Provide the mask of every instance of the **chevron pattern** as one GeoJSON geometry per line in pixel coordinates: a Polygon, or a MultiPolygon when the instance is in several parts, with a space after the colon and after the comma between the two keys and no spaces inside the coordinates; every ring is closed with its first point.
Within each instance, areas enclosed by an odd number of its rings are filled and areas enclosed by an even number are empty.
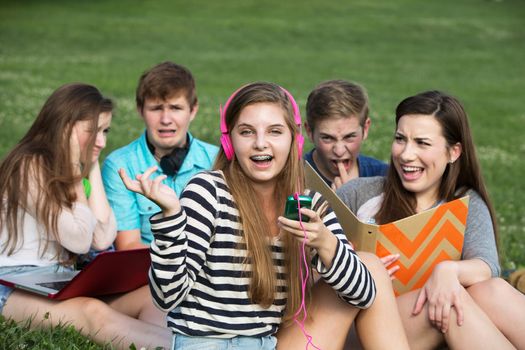
{"type": "Polygon", "coordinates": [[[466,222],[468,211],[468,196],[444,204],[437,207],[433,210],[391,223],[379,226],[379,232],[376,244],[376,254],[380,257],[396,253],[400,253],[400,259],[395,263],[401,267],[395,274],[396,278],[393,282],[396,296],[415,289],[421,288],[429,277],[434,267],[440,262],[446,260],[459,260],[461,256],[466,222]],[[420,217],[426,213],[426,217],[420,217]],[[414,220],[417,216],[419,220],[414,220]]]}

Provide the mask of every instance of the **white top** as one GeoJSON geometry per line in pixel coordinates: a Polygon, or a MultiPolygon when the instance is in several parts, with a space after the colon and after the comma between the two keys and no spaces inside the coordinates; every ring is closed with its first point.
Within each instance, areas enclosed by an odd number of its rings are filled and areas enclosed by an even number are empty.
{"type": "MultiPolygon", "coordinates": [[[[32,265],[39,266],[48,266],[56,263],[61,258],[57,256],[61,245],[71,252],[77,254],[87,253],[90,248],[101,250],[108,248],[113,242],[116,236],[116,221],[112,212],[107,223],[98,222],[92,211],[87,205],[80,203],[75,203],[71,209],[63,208],[58,217],[57,224],[58,237],[49,242],[44,252],[45,226],[37,222],[36,218],[34,194],[35,188],[31,186],[27,209],[20,227],[18,227],[19,237],[15,251],[12,255],[8,256],[6,251],[0,253],[0,266],[32,265]]],[[[4,246],[7,241],[6,227],[4,226],[0,234],[0,247],[4,246]]]]}

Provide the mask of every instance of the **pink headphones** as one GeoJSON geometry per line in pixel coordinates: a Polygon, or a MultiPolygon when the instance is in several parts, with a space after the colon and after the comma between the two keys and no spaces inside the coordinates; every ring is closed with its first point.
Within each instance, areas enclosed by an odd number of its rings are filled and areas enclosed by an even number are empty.
{"type": "MultiPolygon", "coordinates": [[[[225,103],[224,108],[220,107],[220,124],[221,136],[220,141],[225,154],[228,160],[232,160],[234,155],[234,150],[226,123],[225,118],[226,112],[232,99],[234,98],[238,91],[244,87],[241,87],[232,94],[225,103]]],[[[302,158],[302,151],[304,143],[304,138],[301,133],[301,129],[302,123],[299,108],[296,102],[291,94],[284,88],[280,87],[289,99],[292,105],[294,117],[294,121],[299,128],[299,132],[296,136],[296,142],[297,142],[299,158],[302,158]]]]}

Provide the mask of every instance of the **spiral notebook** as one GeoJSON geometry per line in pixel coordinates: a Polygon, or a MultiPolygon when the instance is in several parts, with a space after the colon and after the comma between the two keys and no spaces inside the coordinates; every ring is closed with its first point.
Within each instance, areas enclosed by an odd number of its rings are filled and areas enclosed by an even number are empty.
{"type": "Polygon", "coordinates": [[[91,297],[121,293],[133,290],[148,283],[148,272],[151,262],[148,248],[140,249],[102,252],[81,270],[42,274],[34,272],[16,273],[0,276],[0,283],[13,288],[17,288],[58,300],[62,300],[80,296],[86,296],[91,297]]]}

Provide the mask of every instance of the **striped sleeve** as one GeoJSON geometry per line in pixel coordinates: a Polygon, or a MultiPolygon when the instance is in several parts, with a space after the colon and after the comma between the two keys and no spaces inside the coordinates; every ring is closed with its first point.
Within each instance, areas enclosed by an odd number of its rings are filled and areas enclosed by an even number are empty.
{"type": "MultiPolygon", "coordinates": [[[[343,300],[356,307],[364,309],[370,307],[375,299],[376,293],[376,288],[375,283],[369,271],[354,251],[351,244],[347,239],[335,214],[330,208],[322,219],[325,225],[338,239],[338,241],[335,255],[329,268],[324,265],[314,249],[312,260],[313,266],[320,274],[327,284],[331,286],[343,300]]],[[[320,194],[313,192],[313,199],[314,207],[319,207],[324,200],[320,194]]]]}
{"type": "Polygon", "coordinates": [[[154,239],[150,249],[152,262],[149,274],[150,288],[155,304],[163,310],[168,311],[182,302],[192,288],[199,272],[203,268],[213,232],[217,206],[216,189],[209,174],[201,173],[192,178],[184,190],[180,199],[182,210],[176,215],[164,218],[157,214],[150,219],[154,239]]]}

